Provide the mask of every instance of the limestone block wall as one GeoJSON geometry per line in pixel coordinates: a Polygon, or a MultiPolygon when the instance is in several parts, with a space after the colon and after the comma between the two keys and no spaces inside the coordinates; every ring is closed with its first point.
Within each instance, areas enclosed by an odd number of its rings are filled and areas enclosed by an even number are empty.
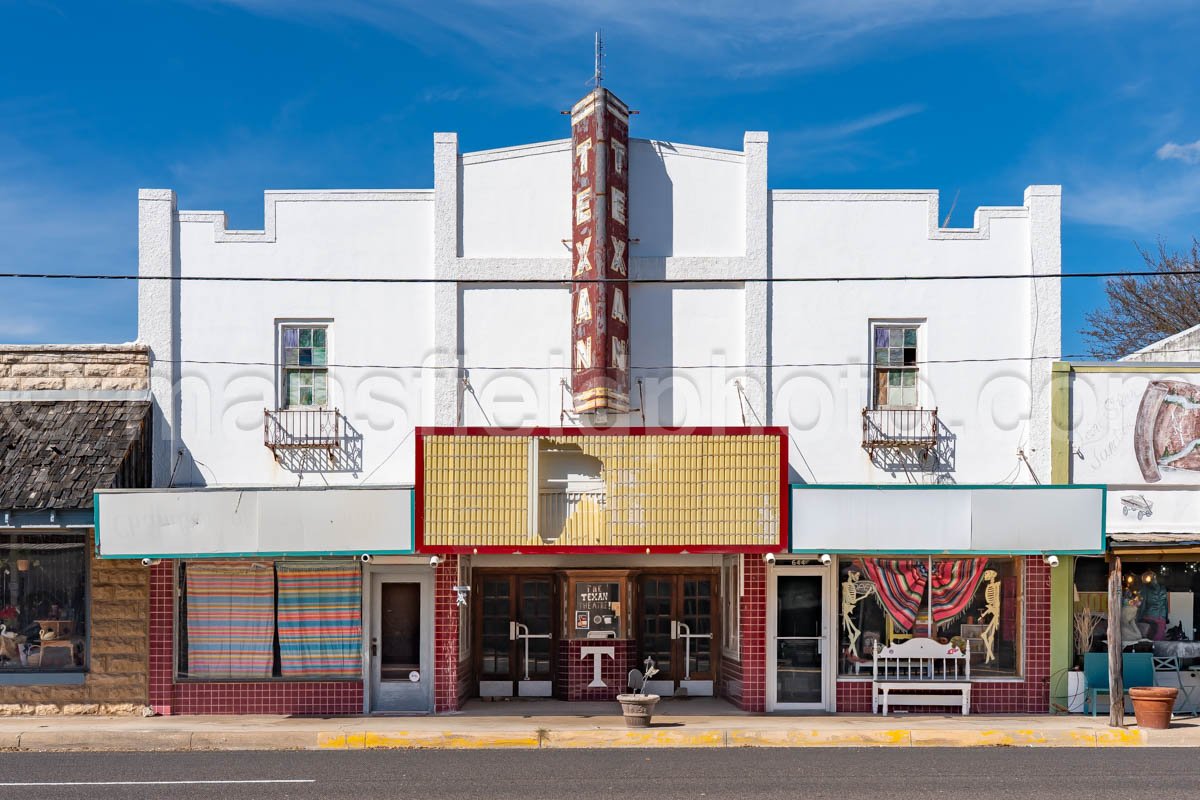
{"type": "MultiPolygon", "coordinates": [[[[91,607],[90,666],[82,685],[63,686],[41,685],[22,686],[0,685],[0,716],[23,714],[91,714],[118,715],[141,714],[148,706],[148,684],[150,571],[135,560],[96,559],[93,546],[89,544],[91,607]]],[[[94,540],[89,530],[89,542],[94,540]]]]}
{"type": "Polygon", "coordinates": [[[108,345],[104,344],[83,345],[0,345],[0,392],[63,391],[144,391],[149,389],[149,349],[145,345],[133,344],[108,345]]]}

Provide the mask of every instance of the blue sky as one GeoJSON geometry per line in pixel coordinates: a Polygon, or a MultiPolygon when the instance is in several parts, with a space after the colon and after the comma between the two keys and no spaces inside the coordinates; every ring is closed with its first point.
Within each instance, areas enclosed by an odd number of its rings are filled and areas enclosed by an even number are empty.
{"type": "MultiPolygon", "coordinates": [[[[233,227],[260,228],[264,188],[431,187],[432,132],[455,129],[465,151],[563,137],[567,124],[558,112],[588,89],[593,30],[603,27],[608,45],[606,83],[640,112],[633,135],[739,149],[746,128],[771,131],[770,185],[780,188],[937,188],[945,210],[958,193],[952,225],[968,225],[976,205],[1017,205],[1030,182],[1064,185],[1063,261],[1067,272],[1140,268],[1134,243],[1182,248],[1200,231],[1200,19],[1191,1],[811,0],[786,3],[655,0],[479,0],[411,3],[385,0],[153,0],[109,3],[0,0],[0,271],[135,272],[137,187],[174,187],[184,209],[227,209],[233,227]]],[[[137,336],[133,285],[0,281],[0,342],[125,341],[137,336]]],[[[1101,282],[1075,279],[1064,283],[1064,353],[1080,353],[1083,313],[1103,300],[1101,282]]]]}

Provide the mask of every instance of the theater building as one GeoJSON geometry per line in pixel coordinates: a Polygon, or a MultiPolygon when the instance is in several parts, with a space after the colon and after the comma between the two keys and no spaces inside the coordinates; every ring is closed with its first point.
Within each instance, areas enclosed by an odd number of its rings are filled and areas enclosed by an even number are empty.
{"type": "Polygon", "coordinates": [[[462,153],[455,133],[434,134],[433,189],[267,192],[262,230],[231,229],[223,212],[180,210],[171,190],[141,191],[139,335],[151,349],[155,426],[154,490],[98,493],[98,541],[103,558],[144,559],[151,576],[150,704],[161,713],[280,713],[447,712],[487,697],[611,700],[650,658],[660,672],[649,686],[663,695],[720,696],[743,710],[870,710],[864,663],[873,644],[928,633],[978,642],[979,711],[1045,711],[1049,707],[1051,572],[1046,555],[1102,548],[1096,490],[1036,487],[1050,481],[1050,361],[1058,356],[1059,187],[1031,185],[1017,205],[977,208],[969,228],[941,225],[936,191],[769,189],[767,133],[747,131],[738,150],[636,138],[627,105],[603,87],[574,104],[557,140],[462,153]],[[939,277],[996,275],[1029,276],[984,283],[939,277]]]}

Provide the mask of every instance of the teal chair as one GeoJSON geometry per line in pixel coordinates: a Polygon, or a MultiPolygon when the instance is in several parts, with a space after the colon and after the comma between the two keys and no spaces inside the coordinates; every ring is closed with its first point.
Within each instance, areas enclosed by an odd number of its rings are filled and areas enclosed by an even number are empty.
{"type": "MultiPolygon", "coordinates": [[[[1109,693],[1108,657],[1107,653],[1086,653],[1084,659],[1084,670],[1087,687],[1087,703],[1093,717],[1097,715],[1097,700],[1099,695],[1109,693]]],[[[1153,653],[1127,653],[1122,655],[1122,674],[1124,689],[1155,686],[1153,653]]]]}

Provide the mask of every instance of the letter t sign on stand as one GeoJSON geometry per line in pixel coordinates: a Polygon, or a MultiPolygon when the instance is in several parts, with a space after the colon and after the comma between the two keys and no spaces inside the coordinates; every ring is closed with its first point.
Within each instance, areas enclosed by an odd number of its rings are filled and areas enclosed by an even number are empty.
{"type": "Polygon", "coordinates": [[[580,659],[585,659],[590,656],[594,657],[593,666],[593,679],[587,688],[607,688],[607,684],[601,679],[601,663],[603,655],[615,659],[615,647],[582,647],[580,650],[580,659]]]}

